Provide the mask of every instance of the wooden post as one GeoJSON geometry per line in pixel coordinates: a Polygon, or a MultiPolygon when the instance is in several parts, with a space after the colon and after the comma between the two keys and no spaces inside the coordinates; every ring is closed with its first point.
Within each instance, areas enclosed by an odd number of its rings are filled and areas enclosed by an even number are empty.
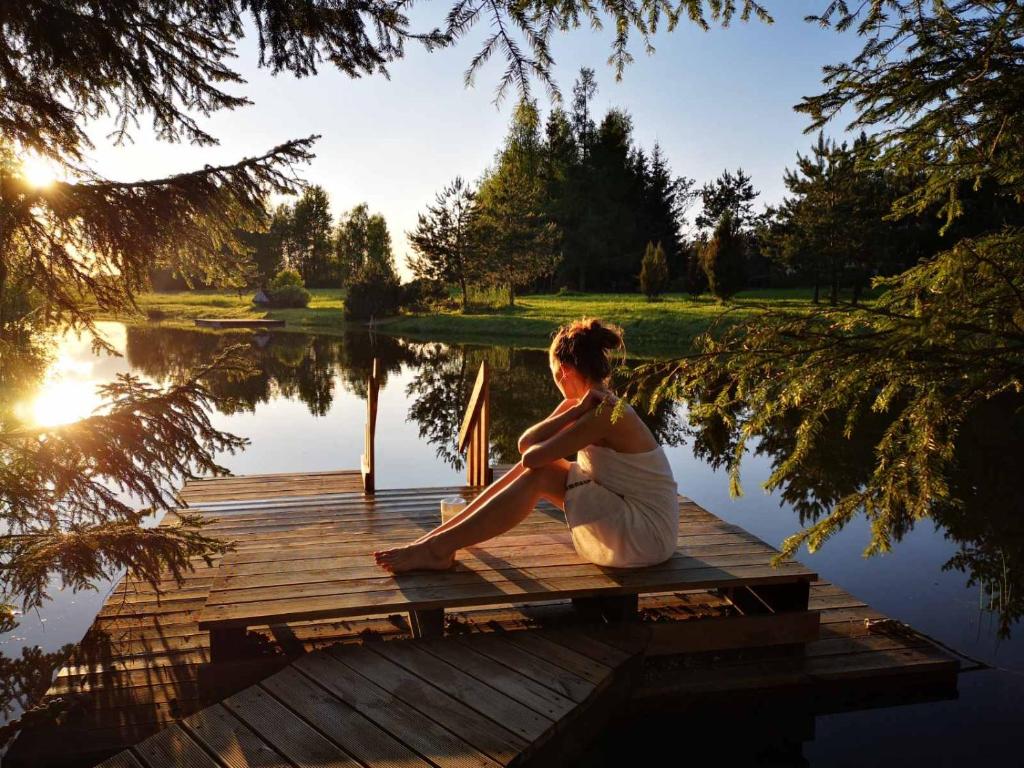
{"type": "Polygon", "coordinates": [[[489,462],[489,438],[490,418],[489,395],[489,367],[485,359],[481,364],[460,432],[458,442],[459,451],[467,454],[467,484],[472,487],[485,486],[491,482],[493,475],[489,462]]]}
{"type": "Polygon", "coordinates": [[[364,437],[364,452],[361,458],[361,470],[364,493],[371,494],[375,493],[375,433],[379,385],[378,366],[378,360],[373,358],[371,374],[368,381],[367,404],[367,414],[364,437]]]}

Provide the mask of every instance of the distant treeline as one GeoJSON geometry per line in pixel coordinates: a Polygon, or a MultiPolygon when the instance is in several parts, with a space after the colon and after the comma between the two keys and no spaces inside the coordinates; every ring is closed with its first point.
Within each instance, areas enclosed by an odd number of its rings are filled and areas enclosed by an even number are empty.
{"type": "MultiPolygon", "coordinates": [[[[390,234],[384,217],[359,204],[334,223],[326,190],[309,186],[295,203],[277,205],[262,231],[243,233],[253,252],[251,285],[265,287],[283,267],[297,271],[307,287],[358,287],[358,297],[372,297],[361,315],[387,313],[402,303],[445,300],[454,288],[464,308],[474,288],[499,289],[512,305],[518,293],[563,290],[606,292],[642,290],[650,299],[669,289],[696,295],[708,290],[722,299],[748,287],[808,285],[834,303],[843,291],[856,301],[873,276],[899,273],[941,248],[940,221],[930,208],[894,221],[885,218],[894,204],[920,181],[886,169],[866,137],[840,145],[821,136],[783,177],[788,193],[781,204],[754,211],[759,193],[741,167],[699,187],[695,179],[674,172],[657,142],[649,152],[634,142],[632,118],[614,107],[598,121],[591,110],[596,88],[593,70],[582,69],[567,108],[554,107],[543,122],[535,102],[523,100],[514,111],[508,134],[491,164],[474,183],[456,177],[424,208],[408,238],[413,252],[406,262],[416,280],[399,290],[390,234]],[[686,215],[700,204],[692,224],[686,215]]],[[[994,199],[984,189],[964,191],[964,204],[1000,217],[994,199]]],[[[168,274],[153,276],[157,289],[186,287],[168,274]]]]}

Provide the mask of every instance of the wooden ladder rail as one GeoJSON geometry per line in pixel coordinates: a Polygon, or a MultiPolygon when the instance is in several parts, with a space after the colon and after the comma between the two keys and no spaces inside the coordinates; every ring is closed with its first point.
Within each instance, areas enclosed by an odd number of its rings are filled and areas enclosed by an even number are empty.
{"type": "Polygon", "coordinates": [[[379,377],[378,360],[374,357],[370,375],[368,379],[367,406],[367,415],[364,436],[364,452],[361,457],[361,473],[364,492],[372,495],[375,491],[375,433],[378,407],[379,377]]]}
{"type": "Polygon", "coordinates": [[[490,369],[485,359],[481,363],[458,438],[458,452],[467,454],[467,484],[472,487],[486,486],[492,482],[493,474],[489,459],[490,404],[489,397],[490,369]]]}

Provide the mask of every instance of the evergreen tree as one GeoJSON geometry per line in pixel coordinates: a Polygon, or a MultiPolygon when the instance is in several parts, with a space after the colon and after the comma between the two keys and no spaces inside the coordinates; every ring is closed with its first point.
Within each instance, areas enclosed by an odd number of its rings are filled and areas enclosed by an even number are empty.
{"type": "Polygon", "coordinates": [[[539,118],[535,104],[523,101],[516,108],[505,145],[496,158],[496,167],[481,180],[477,198],[479,214],[475,221],[474,236],[481,245],[491,269],[492,280],[506,289],[510,306],[514,305],[516,291],[553,270],[555,241],[554,228],[548,219],[544,205],[541,167],[541,150],[539,134],[539,118]]]}
{"type": "Polygon", "coordinates": [[[675,177],[658,143],[655,143],[650,157],[649,170],[643,177],[644,181],[643,201],[644,209],[642,216],[641,233],[649,237],[652,241],[661,243],[664,248],[671,278],[676,278],[686,271],[686,263],[681,232],[686,222],[686,214],[699,194],[694,178],[675,177]]]}
{"type": "Polygon", "coordinates": [[[765,485],[771,491],[798,481],[815,455],[833,450],[830,425],[841,424],[847,441],[861,436],[866,414],[885,414],[888,426],[872,439],[870,471],[853,487],[843,491],[782,545],[779,560],[792,555],[804,544],[813,552],[858,514],[866,515],[871,537],[864,554],[885,553],[920,520],[942,507],[957,508],[966,502],[949,481],[962,435],[984,409],[1002,400],[1020,412],[1024,374],[1024,300],[1024,123],[1019,119],[1024,83],[1024,17],[1018,4],[960,0],[950,4],[925,0],[872,0],[859,4],[831,3],[818,21],[865,37],[863,49],[851,61],[825,67],[824,92],[802,100],[797,109],[812,118],[808,130],[818,130],[839,114],[850,117],[849,128],[867,131],[875,147],[874,169],[889,169],[907,184],[886,215],[897,221],[938,211],[943,224],[940,250],[898,274],[873,281],[884,292],[869,306],[823,307],[814,312],[766,311],[701,340],[695,355],[638,372],[637,382],[655,385],[658,396],[686,398],[695,422],[725,424],[735,436],[734,462],[730,470],[736,492],[740,460],[748,445],[777,432],[781,420],[795,437],[765,485]]]}
{"type": "Polygon", "coordinates": [[[742,289],[744,282],[743,266],[745,259],[745,240],[730,210],[726,210],[719,221],[712,236],[702,251],[702,265],[707,278],[709,289],[718,300],[726,300],[742,289]]]}
{"type": "Polygon", "coordinates": [[[699,239],[686,248],[686,271],[684,281],[684,289],[692,298],[696,298],[707,289],[707,277],[704,271],[701,257],[703,249],[706,245],[706,239],[699,239]]]}
{"type": "Polygon", "coordinates": [[[472,239],[476,193],[461,177],[457,178],[436,195],[434,204],[428,206],[426,213],[419,214],[416,229],[407,235],[416,255],[407,258],[407,265],[416,278],[444,284],[456,283],[459,287],[463,312],[467,309],[469,283],[480,277],[482,265],[472,239]]]}
{"type": "Polygon", "coordinates": [[[289,232],[289,265],[300,273],[306,286],[313,287],[330,287],[338,284],[338,276],[331,240],[333,226],[329,197],[325,189],[317,184],[306,188],[292,208],[289,232]]]}
{"type": "Polygon", "coordinates": [[[747,231],[753,217],[753,202],[760,193],[753,188],[751,178],[739,167],[734,175],[726,168],[719,178],[703,186],[700,193],[703,209],[696,219],[695,224],[702,229],[709,229],[717,226],[724,214],[728,212],[740,231],[747,231]]]}
{"type": "Polygon", "coordinates": [[[660,241],[655,248],[654,243],[648,242],[642,262],[641,272],[639,278],[641,290],[649,300],[653,300],[667,289],[669,279],[669,270],[665,252],[660,241]]]}
{"type": "MultiPolygon", "coordinates": [[[[766,252],[773,260],[810,280],[814,287],[814,302],[818,303],[820,286],[829,286],[829,304],[836,305],[841,287],[852,288],[855,301],[871,275],[890,273],[899,261],[896,251],[910,249],[911,245],[896,225],[883,218],[898,194],[898,180],[886,169],[873,168],[872,144],[863,134],[851,148],[828,140],[820,133],[808,156],[797,154],[797,168],[785,172],[784,181],[790,194],[777,208],[771,208],[759,235],[766,252]]],[[[917,226],[912,231],[918,240],[923,233],[917,226]]]]}

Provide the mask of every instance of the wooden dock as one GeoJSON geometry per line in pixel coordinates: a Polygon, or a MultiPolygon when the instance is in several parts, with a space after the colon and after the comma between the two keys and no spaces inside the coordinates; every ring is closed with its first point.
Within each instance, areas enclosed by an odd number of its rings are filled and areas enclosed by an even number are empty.
{"type": "MultiPolygon", "coordinates": [[[[148,585],[125,578],[112,593],[74,656],[60,671],[46,697],[65,697],[70,707],[57,723],[35,725],[19,735],[4,761],[9,766],[87,766],[116,754],[109,766],[206,765],[395,764],[476,765],[559,762],[615,708],[621,712],[665,705],[703,709],[775,692],[813,703],[820,710],[897,703],[905,696],[955,696],[958,662],[921,636],[885,622],[885,617],[836,586],[816,578],[810,585],[808,609],[818,623],[817,640],[779,645],[767,615],[732,593],[704,585],[640,595],[637,620],[615,627],[593,625],[566,597],[525,605],[510,595],[507,603],[448,611],[443,639],[415,639],[407,615],[390,607],[385,615],[297,621],[248,628],[248,654],[229,665],[211,664],[209,636],[197,623],[218,578],[219,560],[210,567],[200,561],[180,586],[168,579],[159,595],[148,585]]],[[[322,547],[326,531],[352,525],[356,508],[378,521],[381,507],[415,499],[426,508],[442,496],[468,488],[440,488],[366,492],[360,471],[224,478],[190,483],[181,495],[202,514],[217,518],[211,529],[251,551],[322,547]]],[[[683,499],[679,539],[697,556],[717,558],[718,569],[763,568],[772,550],[766,543],[683,499]]],[[[527,523],[530,535],[553,535],[566,526],[551,510],[538,509],[527,523]]]]}
{"type": "Polygon", "coordinates": [[[287,322],[282,319],[260,318],[196,318],[194,322],[196,326],[224,329],[255,328],[284,327],[287,322]]]}

